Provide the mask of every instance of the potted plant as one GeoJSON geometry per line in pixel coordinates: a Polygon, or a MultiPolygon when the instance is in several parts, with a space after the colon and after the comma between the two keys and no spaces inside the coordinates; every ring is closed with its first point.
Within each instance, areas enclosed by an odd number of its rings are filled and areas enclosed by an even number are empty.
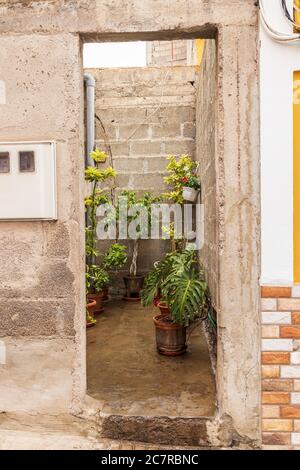
{"type": "Polygon", "coordinates": [[[88,301],[86,307],[86,327],[88,328],[92,327],[96,325],[96,321],[94,317],[94,312],[93,310],[96,305],[96,301],[94,300],[90,300],[92,301],[88,301]]]}
{"type": "Polygon", "coordinates": [[[105,287],[108,285],[109,279],[108,273],[101,267],[97,265],[91,265],[87,267],[87,272],[86,274],[89,280],[89,290],[87,295],[88,301],[96,301],[96,304],[92,308],[94,314],[98,314],[103,312],[103,308],[102,303],[105,297],[104,292],[105,287]]]}
{"type": "MultiPolygon", "coordinates": [[[[138,225],[136,228],[137,230],[133,239],[133,250],[130,267],[128,275],[124,276],[125,291],[124,300],[131,302],[140,302],[141,296],[140,296],[145,276],[137,273],[139,250],[139,240],[143,237],[142,228],[138,225]]],[[[146,209],[148,222],[147,230],[151,222],[151,205],[160,201],[161,197],[153,197],[150,192],[146,192],[140,197],[138,197],[135,191],[123,191],[121,195],[127,199],[127,205],[129,212],[131,208],[139,209],[139,206],[142,210],[146,209]]],[[[137,219],[139,214],[135,213],[134,215],[129,215],[128,220],[129,224],[133,221],[137,219]]]]}
{"type": "Polygon", "coordinates": [[[168,163],[166,170],[168,174],[164,179],[164,181],[169,187],[171,191],[164,193],[165,198],[173,202],[182,204],[185,200],[193,202],[195,201],[200,189],[200,182],[197,174],[198,164],[192,160],[190,156],[186,155],[182,155],[178,158],[172,155],[167,157],[168,163]]]}
{"type": "Polygon", "coordinates": [[[97,208],[102,204],[109,203],[109,197],[100,186],[104,183],[108,183],[116,177],[116,172],[111,166],[101,169],[99,165],[105,163],[107,157],[106,153],[97,149],[91,153],[91,158],[95,161],[95,166],[88,166],[85,170],[85,180],[91,184],[91,192],[85,199],[85,205],[87,218],[86,237],[86,252],[87,264],[86,275],[89,281],[88,299],[92,300],[96,300],[96,305],[89,310],[93,309],[93,313],[99,313],[103,311],[102,303],[103,297],[103,292],[108,284],[109,278],[106,270],[97,263],[97,259],[99,255],[97,244],[96,230],[97,226],[97,208]]]}
{"type": "Polygon", "coordinates": [[[191,174],[182,178],[182,180],[183,185],[182,192],[183,199],[186,201],[195,202],[197,198],[201,186],[198,178],[195,174],[191,174]]]}
{"type": "MultiPolygon", "coordinates": [[[[128,258],[126,253],[127,247],[123,245],[117,243],[113,243],[109,248],[105,254],[103,258],[103,266],[106,271],[112,270],[116,271],[122,267],[126,264],[128,258]]],[[[102,288],[103,296],[102,300],[104,301],[108,299],[109,284],[107,284],[102,288]]]]}
{"type": "Polygon", "coordinates": [[[187,330],[193,327],[198,321],[202,321],[207,317],[208,305],[207,283],[205,282],[203,273],[199,266],[195,250],[183,250],[185,251],[168,253],[163,260],[156,264],[153,270],[146,276],[142,293],[142,302],[145,306],[152,304],[159,286],[161,289],[161,302],[157,304],[159,308],[169,308],[153,318],[156,331],[156,337],[157,349],[160,354],[168,356],[176,356],[184,354],[187,348],[187,330]]]}
{"type": "Polygon", "coordinates": [[[89,328],[95,326],[96,322],[94,318],[94,314],[93,310],[96,305],[96,301],[94,300],[88,300],[88,297],[87,297],[90,286],[90,279],[86,270],[86,327],[89,328]]]}

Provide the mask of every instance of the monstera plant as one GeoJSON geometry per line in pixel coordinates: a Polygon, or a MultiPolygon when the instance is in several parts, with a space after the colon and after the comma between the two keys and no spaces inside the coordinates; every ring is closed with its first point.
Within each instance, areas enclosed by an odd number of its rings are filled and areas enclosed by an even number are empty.
{"type": "Polygon", "coordinates": [[[207,284],[204,278],[204,274],[200,267],[196,251],[189,249],[183,251],[168,253],[163,260],[155,264],[154,269],[146,276],[143,287],[142,294],[142,303],[146,306],[151,304],[157,299],[158,291],[160,299],[157,304],[161,311],[161,314],[154,317],[154,322],[156,330],[157,349],[161,354],[169,356],[175,356],[183,354],[186,350],[187,346],[187,329],[193,326],[198,320],[202,320],[206,318],[209,310],[209,300],[207,284]]]}

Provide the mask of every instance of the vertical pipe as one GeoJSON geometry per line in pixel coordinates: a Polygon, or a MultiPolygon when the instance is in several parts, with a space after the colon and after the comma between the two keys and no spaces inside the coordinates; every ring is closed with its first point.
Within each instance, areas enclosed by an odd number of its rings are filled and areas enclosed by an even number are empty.
{"type": "MultiPolygon", "coordinates": [[[[89,156],[94,149],[95,143],[95,87],[96,83],[94,77],[90,74],[84,74],[84,81],[86,89],[86,151],[85,162],[86,166],[95,166],[95,161],[89,156]]],[[[95,264],[95,255],[90,255],[92,256],[86,259],[87,264],[95,264]]],[[[86,226],[90,226],[90,220],[86,214],[86,226]]]]}
{"type": "Polygon", "coordinates": [[[94,77],[90,74],[84,74],[84,80],[86,88],[86,164],[90,166],[94,166],[94,162],[90,157],[90,153],[94,150],[95,142],[95,89],[96,83],[94,77]]]}

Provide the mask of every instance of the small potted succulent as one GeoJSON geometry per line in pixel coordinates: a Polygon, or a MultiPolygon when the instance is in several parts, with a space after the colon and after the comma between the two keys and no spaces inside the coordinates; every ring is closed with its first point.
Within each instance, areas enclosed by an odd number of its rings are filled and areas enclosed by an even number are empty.
{"type": "Polygon", "coordinates": [[[146,276],[142,293],[142,303],[146,306],[152,304],[159,287],[161,290],[161,301],[157,304],[162,313],[153,317],[156,333],[156,337],[157,349],[160,354],[167,356],[178,356],[184,354],[187,349],[187,330],[191,329],[199,322],[207,318],[209,301],[207,286],[202,270],[199,267],[196,251],[187,249],[181,252],[176,252],[168,253],[163,260],[156,264],[153,270],[146,276]]]}

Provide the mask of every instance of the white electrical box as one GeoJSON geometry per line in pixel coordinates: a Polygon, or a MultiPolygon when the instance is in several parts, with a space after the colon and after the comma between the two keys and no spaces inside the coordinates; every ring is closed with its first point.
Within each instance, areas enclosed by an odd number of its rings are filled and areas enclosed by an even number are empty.
{"type": "Polygon", "coordinates": [[[36,219],[57,220],[56,162],[56,147],[54,142],[19,142],[9,143],[0,143],[0,220],[32,220],[36,219]]]}

